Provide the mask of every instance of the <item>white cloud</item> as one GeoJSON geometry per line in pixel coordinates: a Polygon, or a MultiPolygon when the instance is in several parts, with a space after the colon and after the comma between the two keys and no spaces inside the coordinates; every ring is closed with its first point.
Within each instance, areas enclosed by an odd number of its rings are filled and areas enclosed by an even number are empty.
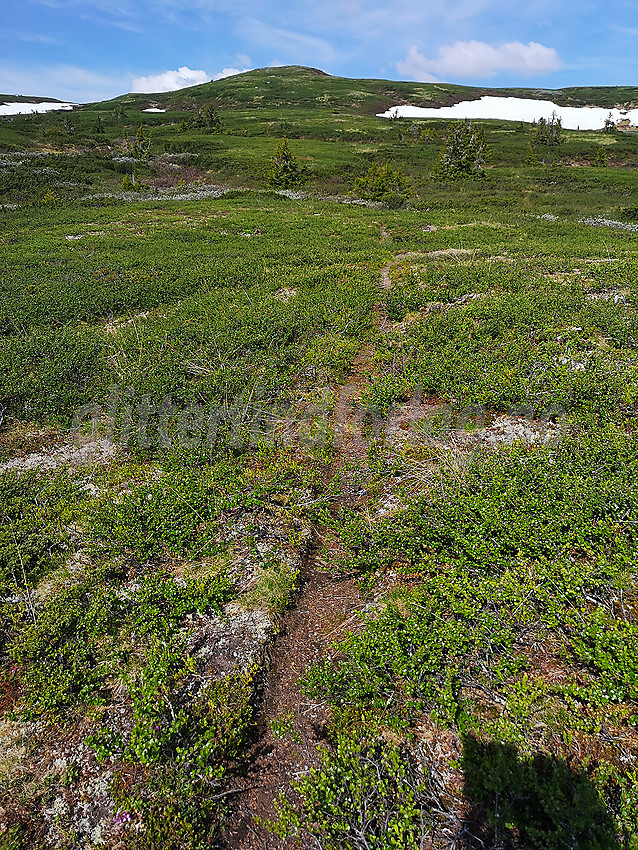
{"type": "Polygon", "coordinates": [[[0,91],[9,94],[33,95],[57,98],[63,101],[78,103],[94,102],[112,98],[128,90],[130,75],[116,75],[110,76],[67,65],[45,67],[32,67],[28,70],[0,67],[0,91]]]}
{"type": "Polygon", "coordinates": [[[500,72],[517,72],[527,76],[532,76],[550,73],[562,67],[562,63],[556,50],[534,42],[526,45],[516,40],[496,47],[481,41],[458,41],[451,45],[439,47],[437,59],[430,59],[421,54],[416,46],[409,47],[405,60],[396,63],[397,70],[403,76],[423,82],[430,82],[440,79],[459,77],[466,78],[490,77],[500,72]]]}
{"type": "Polygon", "coordinates": [[[131,84],[131,92],[146,93],[152,93],[168,91],[172,91],[211,81],[211,76],[202,70],[192,70],[184,65],[176,70],[169,70],[159,74],[142,77],[134,77],[131,84]]]}
{"type": "Polygon", "coordinates": [[[35,67],[27,71],[0,66],[0,93],[55,98],[65,102],[84,103],[106,100],[128,92],[149,93],[174,90],[241,73],[250,69],[225,68],[220,72],[212,76],[201,70],[192,70],[184,66],[175,71],[169,71],[156,75],[131,78],[131,74],[108,76],[77,67],[61,66],[35,67]]]}
{"type": "Polygon", "coordinates": [[[400,61],[396,63],[396,67],[399,74],[406,79],[413,79],[422,82],[433,82],[437,81],[437,77],[432,74],[428,68],[434,64],[432,61],[427,59],[421,54],[416,46],[411,46],[408,50],[404,61],[400,61]]]}
{"type": "Polygon", "coordinates": [[[239,69],[231,67],[229,68],[223,68],[221,72],[213,75],[212,79],[216,81],[222,79],[244,73],[252,69],[249,68],[239,69]]]}

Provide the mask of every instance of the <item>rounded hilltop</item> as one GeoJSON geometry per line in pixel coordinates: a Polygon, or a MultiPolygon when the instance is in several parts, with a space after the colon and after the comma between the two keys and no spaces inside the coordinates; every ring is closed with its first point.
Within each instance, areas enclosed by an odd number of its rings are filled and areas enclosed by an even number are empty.
{"type": "Polygon", "coordinates": [[[606,108],[631,108],[638,100],[638,87],[586,87],[549,90],[534,88],[495,88],[466,86],[443,83],[423,83],[377,79],[355,79],[331,75],[321,69],[296,65],[259,68],[175,91],[154,93],[128,93],[98,104],[88,104],[83,107],[108,111],[122,108],[143,111],[152,99],[154,107],[168,112],[190,110],[208,102],[223,110],[257,110],[267,108],[279,108],[345,110],[359,114],[374,115],[396,106],[406,105],[431,108],[448,107],[463,101],[477,100],[485,96],[549,99],[561,106],[594,106],[606,108]]]}

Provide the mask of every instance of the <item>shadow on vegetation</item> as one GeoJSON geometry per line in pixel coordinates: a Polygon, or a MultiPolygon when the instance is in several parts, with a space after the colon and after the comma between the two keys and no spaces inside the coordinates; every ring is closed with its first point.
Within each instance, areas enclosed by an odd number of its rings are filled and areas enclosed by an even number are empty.
{"type": "Polygon", "coordinates": [[[621,850],[612,818],[602,802],[592,782],[585,772],[571,770],[565,761],[539,754],[530,760],[523,760],[512,745],[491,742],[485,744],[469,736],[465,738],[462,762],[465,778],[465,793],[473,805],[466,822],[468,836],[462,846],[467,850],[481,848],[492,850],[567,850],[621,850]]]}

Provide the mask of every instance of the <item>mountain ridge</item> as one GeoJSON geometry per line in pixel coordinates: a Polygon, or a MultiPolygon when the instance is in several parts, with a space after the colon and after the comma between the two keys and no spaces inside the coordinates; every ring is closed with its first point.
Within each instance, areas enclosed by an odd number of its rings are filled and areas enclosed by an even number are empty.
{"type": "MultiPolygon", "coordinates": [[[[463,100],[473,100],[485,95],[551,99],[561,106],[589,106],[631,108],[638,106],[638,87],[614,86],[564,87],[560,88],[468,86],[442,82],[425,83],[368,78],[353,78],[331,75],[321,69],[293,65],[261,68],[170,92],[124,93],[113,98],[81,104],[76,109],[115,109],[125,105],[140,105],[147,101],[158,108],[187,110],[212,99],[219,108],[252,108],[320,104],[324,107],[347,108],[366,114],[375,114],[394,105],[437,106],[450,106],[463,100]],[[259,90],[268,85],[267,95],[259,90]]],[[[62,102],[54,98],[0,95],[7,102],[34,101],[62,102]]]]}

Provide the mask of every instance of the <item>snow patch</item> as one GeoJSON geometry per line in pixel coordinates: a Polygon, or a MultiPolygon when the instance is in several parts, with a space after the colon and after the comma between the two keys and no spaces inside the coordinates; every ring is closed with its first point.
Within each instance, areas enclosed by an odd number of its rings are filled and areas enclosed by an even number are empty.
{"type": "Polygon", "coordinates": [[[0,104],[0,116],[6,116],[23,114],[42,113],[59,110],[71,110],[78,104],[68,103],[62,103],[42,102],[38,103],[30,102],[23,102],[21,103],[8,103],[0,104]]]}
{"type": "Polygon", "coordinates": [[[385,113],[379,113],[376,117],[391,118],[444,118],[467,119],[492,119],[532,123],[542,117],[549,121],[554,113],[560,118],[565,129],[595,130],[604,128],[605,121],[610,114],[615,123],[628,119],[633,126],[638,122],[638,109],[628,110],[613,109],[598,107],[562,107],[548,100],[507,97],[484,96],[477,100],[460,102],[450,107],[428,108],[405,105],[391,107],[385,113]]]}

